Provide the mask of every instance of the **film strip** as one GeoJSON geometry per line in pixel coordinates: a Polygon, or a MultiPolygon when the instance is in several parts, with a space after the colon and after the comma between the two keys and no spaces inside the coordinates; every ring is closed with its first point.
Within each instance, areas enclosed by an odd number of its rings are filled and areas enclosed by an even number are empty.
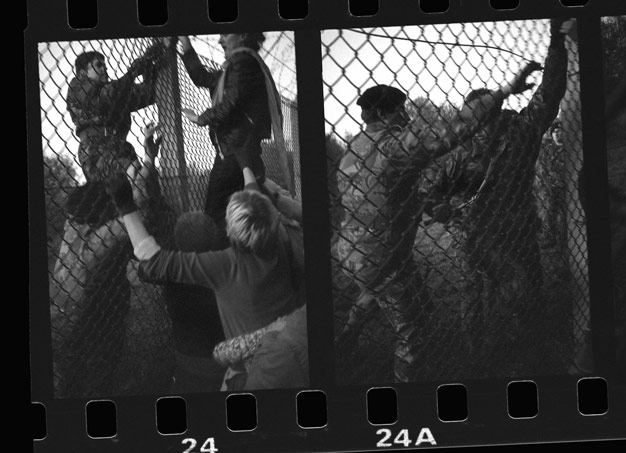
{"type": "Polygon", "coordinates": [[[24,37],[29,169],[30,409],[34,451],[313,452],[342,452],[624,440],[626,433],[626,7],[622,0],[414,1],[224,1],[154,2],[126,0],[79,2],[29,0],[24,37]]]}

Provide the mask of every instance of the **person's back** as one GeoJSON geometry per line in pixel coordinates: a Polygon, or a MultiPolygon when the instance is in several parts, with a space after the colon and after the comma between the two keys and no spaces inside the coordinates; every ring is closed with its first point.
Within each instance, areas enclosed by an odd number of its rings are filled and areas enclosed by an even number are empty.
{"type": "MultiPolygon", "coordinates": [[[[419,171],[409,171],[410,159],[408,151],[402,146],[398,138],[406,130],[399,125],[389,126],[379,121],[367,125],[366,129],[357,135],[350,144],[349,149],[340,166],[339,173],[339,191],[342,195],[342,204],[347,213],[341,227],[343,231],[356,230],[369,230],[379,233],[378,246],[380,255],[399,263],[407,260],[412,253],[412,246],[420,219],[419,178],[419,171]]],[[[356,237],[361,235],[356,231],[356,237]]]]}
{"type": "Polygon", "coordinates": [[[476,200],[472,206],[470,216],[479,222],[483,228],[491,231],[505,229],[504,224],[512,228],[520,222],[524,223],[530,220],[528,216],[536,216],[536,208],[534,203],[533,186],[535,175],[535,165],[541,146],[541,132],[536,125],[529,123],[517,112],[508,110],[503,111],[497,125],[488,153],[492,156],[490,163],[492,167],[489,175],[485,175],[486,179],[483,192],[476,200]]]}
{"type": "Polygon", "coordinates": [[[180,259],[197,261],[201,267],[212,268],[211,276],[198,283],[214,289],[226,339],[259,329],[294,309],[298,300],[292,286],[290,276],[292,272],[284,246],[280,244],[277,249],[275,257],[263,258],[245,251],[237,251],[231,247],[222,251],[202,253],[193,258],[188,257],[180,259]]]}

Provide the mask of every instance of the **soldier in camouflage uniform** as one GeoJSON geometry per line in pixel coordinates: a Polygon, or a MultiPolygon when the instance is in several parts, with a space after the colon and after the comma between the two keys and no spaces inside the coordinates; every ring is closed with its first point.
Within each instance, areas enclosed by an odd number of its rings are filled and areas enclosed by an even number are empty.
{"type": "MultiPolygon", "coordinates": [[[[551,39],[543,69],[541,83],[534,92],[528,104],[519,111],[503,109],[473,138],[471,155],[447,171],[451,182],[443,191],[449,196],[462,193],[465,200],[456,223],[458,236],[470,282],[468,289],[472,300],[469,316],[474,327],[471,343],[477,354],[477,362],[494,364],[494,369],[488,371],[483,367],[482,372],[499,373],[505,369],[505,361],[513,358],[526,366],[538,356],[519,358],[529,351],[528,344],[539,343],[548,328],[535,320],[545,320],[547,305],[544,300],[544,277],[538,240],[541,223],[537,211],[533,189],[536,177],[535,170],[539,157],[547,173],[542,176],[542,181],[548,185],[544,190],[551,203],[546,214],[549,228],[555,233],[557,228],[564,232],[565,213],[551,212],[564,207],[563,148],[542,155],[542,139],[556,118],[566,90],[568,55],[565,45],[565,36],[573,28],[573,20],[551,19],[551,39]],[[498,333],[497,326],[506,326],[498,333]]],[[[466,98],[466,102],[473,102],[475,98],[489,92],[485,87],[472,91],[466,98]]],[[[528,67],[537,70],[542,69],[540,63],[530,63],[528,67]]]]}
{"type": "Polygon", "coordinates": [[[70,81],[66,97],[67,110],[75,127],[75,133],[80,142],[78,158],[82,171],[87,181],[102,181],[113,174],[125,172],[127,167],[137,158],[133,150],[125,140],[131,128],[131,113],[147,107],[155,103],[155,90],[157,65],[164,53],[164,47],[159,43],[155,43],[140,57],[133,61],[125,75],[116,80],[110,80],[104,55],[95,51],[82,52],[76,59],[75,66],[76,76],[70,81]],[[145,80],[141,83],[134,82],[138,76],[143,76],[145,80]]]}
{"type": "MultiPolygon", "coordinates": [[[[421,363],[418,354],[428,336],[429,318],[428,300],[413,255],[413,246],[419,224],[426,206],[423,195],[419,190],[422,170],[436,158],[446,154],[477,131],[499,107],[507,95],[521,93],[530,87],[525,80],[529,73],[523,70],[513,81],[500,90],[486,93],[465,106],[443,132],[437,134],[432,130],[421,128],[418,121],[409,121],[405,107],[406,95],[397,89],[382,84],[366,90],[356,103],[362,108],[361,116],[367,127],[354,138],[339,166],[339,186],[346,215],[341,225],[337,247],[337,254],[346,273],[355,280],[361,291],[357,301],[350,309],[347,325],[336,340],[340,346],[357,337],[365,315],[378,304],[393,327],[396,338],[394,364],[395,382],[409,382],[419,377],[421,363]]],[[[438,219],[438,210],[434,209],[434,218],[438,219]]]]}

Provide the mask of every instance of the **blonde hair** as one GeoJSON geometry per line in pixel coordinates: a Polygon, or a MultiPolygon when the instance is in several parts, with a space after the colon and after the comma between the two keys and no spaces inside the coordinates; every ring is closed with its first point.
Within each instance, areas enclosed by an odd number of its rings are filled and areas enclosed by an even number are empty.
{"type": "Polygon", "coordinates": [[[274,253],[278,237],[278,229],[279,219],[278,214],[268,197],[258,192],[243,190],[231,195],[226,211],[226,231],[231,243],[234,247],[246,250],[261,256],[267,256],[274,253]]]}

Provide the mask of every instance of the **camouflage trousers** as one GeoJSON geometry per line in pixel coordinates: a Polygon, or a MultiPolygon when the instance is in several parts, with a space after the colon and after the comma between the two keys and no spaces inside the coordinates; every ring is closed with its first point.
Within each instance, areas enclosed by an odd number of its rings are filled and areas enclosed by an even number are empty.
{"type": "Polygon", "coordinates": [[[127,169],[134,161],[137,157],[133,148],[126,142],[118,137],[95,137],[91,136],[82,140],[78,152],[78,157],[80,165],[86,180],[91,181],[106,181],[110,176],[118,174],[125,174],[127,169]]]}
{"type": "Polygon", "coordinates": [[[343,270],[350,277],[355,280],[361,291],[358,298],[349,311],[347,323],[337,339],[338,344],[356,343],[363,325],[373,310],[379,308],[392,328],[394,337],[394,381],[399,382],[409,382],[417,380],[424,371],[423,355],[429,334],[431,306],[427,291],[412,255],[410,246],[402,255],[390,253],[384,238],[361,228],[343,228],[337,244],[337,254],[342,263],[343,270]]]}

